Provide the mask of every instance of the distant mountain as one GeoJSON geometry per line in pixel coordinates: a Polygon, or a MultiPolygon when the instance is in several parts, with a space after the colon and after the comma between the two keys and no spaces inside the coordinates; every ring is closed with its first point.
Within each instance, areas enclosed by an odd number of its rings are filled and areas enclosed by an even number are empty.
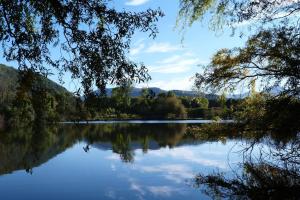
{"type": "MultiPolygon", "coordinates": [[[[263,90],[262,92],[267,93],[271,95],[277,95],[281,94],[284,90],[285,89],[279,86],[275,86],[275,87],[268,88],[263,90]]],[[[242,99],[250,96],[250,92],[244,92],[246,93],[236,94],[230,94],[226,97],[228,98],[235,99],[242,99]]]]}
{"type": "MultiPolygon", "coordinates": [[[[7,66],[2,64],[0,64],[0,93],[1,91],[1,90],[8,91],[12,93],[17,88],[18,84],[18,70],[12,67],[7,66]]],[[[42,76],[43,86],[44,84],[46,88],[56,92],[62,93],[66,93],[71,94],[67,89],[51,80],[47,78],[43,77],[42,76]]]]}
{"type": "MultiPolygon", "coordinates": [[[[182,96],[195,97],[199,96],[199,93],[196,91],[177,90],[165,90],[155,87],[150,87],[147,89],[151,89],[156,95],[162,93],[172,92],[177,96],[182,96]]],[[[141,94],[142,88],[133,87],[130,94],[131,97],[137,97],[141,96],[141,94]]],[[[205,97],[209,99],[216,99],[218,96],[214,94],[205,94],[205,97]]],[[[106,91],[107,96],[111,96],[113,88],[107,88],[106,91]]],[[[99,92],[98,90],[94,93],[99,94],[99,92]]]]}

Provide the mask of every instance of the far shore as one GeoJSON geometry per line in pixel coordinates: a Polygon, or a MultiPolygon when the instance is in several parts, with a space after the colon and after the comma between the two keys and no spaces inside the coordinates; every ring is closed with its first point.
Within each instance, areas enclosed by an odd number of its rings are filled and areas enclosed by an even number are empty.
{"type": "Polygon", "coordinates": [[[197,119],[173,119],[155,120],[135,119],[109,119],[105,120],[87,120],[75,121],[71,121],[59,122],[62,124],[109,124],[120,123],[139,124],[160,124],[177,123],[196,124],[200,124],[219,123],[232,123],[235,121],[233,120],[217,120],[197,119]]]}

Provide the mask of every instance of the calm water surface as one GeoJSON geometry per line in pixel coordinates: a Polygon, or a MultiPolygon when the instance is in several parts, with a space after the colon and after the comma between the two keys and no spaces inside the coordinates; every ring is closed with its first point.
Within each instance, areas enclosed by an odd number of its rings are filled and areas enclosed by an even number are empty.
{"type": "Polygon", "coordinates": [[[237,164],[242,159],[240,153],[234,153],[248,140],[237,136],[228,135],[210,137],[206,135],[197,139],[189,137],[187,133],[189,127],[197,125],[182,123],[176,124],[141,124],[120,123],[106,124],[102,123],[89,125],[81,124],[77,125],[65,124],[58,127],[45,129],[37,128],[27,131],[20,131],[15,133],[3,134],[0,138],[0,199],[7,200],[26,199],[30,200],[39,199],[71,199],[75,200],[84,199],[183,199],[209,199],[200,189],[194,186],[193,180],[198,173],[226,172],[230,176],[233,168],[239,170],[237,164]]]}

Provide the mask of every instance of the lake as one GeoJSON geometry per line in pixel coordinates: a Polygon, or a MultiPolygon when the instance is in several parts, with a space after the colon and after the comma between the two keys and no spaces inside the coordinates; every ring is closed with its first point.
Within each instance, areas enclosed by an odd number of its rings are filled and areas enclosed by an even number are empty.
{"type": "MultiPolygon", "coordinates": [[[[199,184],[199,173],[204,175],[222,173],[227,178],[243,175],[246,161],[270,150],[278,152],[283,152],[293,147],[295,140],[298,146],[298,137],[294,137],[282,139],[273,135],[258,136],[251,133],[243,135],[230,129],[230,124],[224,129],[219,128],[223,124],[212,124],[218,128],[212,129],[207,125],[189,121],[180,121],[176,123],[166,122],[158,123],[154,121],[150,123],[132,122],[118,122],[114,121],[89,124],[61,124],[55,127],[34,127],[28,130],[21,130],[8,133],[2,133],[0,137],[0,199],[10,200],[23,199],[33,200],[38,199],[48,200],[53,199],[71,199],[75,200],[92,199],[186,199],[207,199],[216,198],[208,186],[199,184]],[[197,136],[193,135],[193,130],[201,130],[197,136]],[[251,147],[251,156],[249,152],[249,147],[251,147]]],[[[270,164],[277,164],[276,159],[268,157],[267,159],[270,164]]],[[[262,165],[258,162],[256,158],[255,164],[262,165]]]]}

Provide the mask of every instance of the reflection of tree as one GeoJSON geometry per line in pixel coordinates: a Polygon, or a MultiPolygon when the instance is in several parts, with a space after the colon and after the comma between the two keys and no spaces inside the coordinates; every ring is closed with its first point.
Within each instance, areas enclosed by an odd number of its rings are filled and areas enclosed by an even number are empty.
{"type": "Polygon", "coordinates": [[[120,133],[119,132],[116,136],[116,138],[115,143],[112,144],[112,148],[114,152],[119,154],[122,161],[127,162],[133,162],[134,158],[134,153],[131,149],[130,146],[131,140],[131,136],[129,135],[124,135],[120,133]]]}
{"type": "Polygon", "coordinates": [[[32,168],[36,167],[46,162],[55,156],[61,153],[73,145],[78,141],[84,140],[87,141],[87,146],[83,147],[83,151],[88,151],[91,149],[91,145],[96,145],[99,143],[106,143],[111,144],[109,148],[120,155],[123,162],[133,162],[134,158],[134,150],[138,148],[143,150],[145,153],[149,149],[161,146],[168,146],[173,147],[181,141],[187,125],[151,125],[147,126],[134,124],[84,125],[43,126],[43,125],[39,123],[32,126],[20,129],[15,129],[0,134],[0,174],[10,173],[16,170],[24,169],[29,173],[33,172],[32,168]],[[155,141],[157,145],[153,147],[153,142],[155,141]]]}
{"type": "Polygon", "coordinates": [[[61,153],[69,147],[73,145],[77,140],[81,138],[81,135],[76,132],[70,131],[69,127],[46,127],[39,124],[32,127],[11,130],[10,132],[0,133],[0,174],[4,174],[9,173],[16,170],[25,169],[29,173],[33,172],[32,168],[36,167],[48,161],[48,160],[61,153]]]}
{"type": "Polygon", "coordinates": [[[149,149],[155,149],[159,147],[164,147],[166,146],[173,147],[181,141],[183,136],[186,129],[186,124],[157,124],[153,125],[149,124],[105,124],[103,125],[89,125],[81,127],[82,133],[83,131],[88,144],[92,144],[97,147],[101,149],[101,144],[106,143],[111,144],[112,151],[120,155],[122,161],[127,162],[134,162],[134,150],[138,149],[142,149],[145,154],[149,149]]]}
{"type": "Polygon", "coordinates": [[[194,180],[196,187],[200,187],[206,194],[214,198],[245,199],[298,199],[300,195],[300,164],[299,160],[300,144],[299,138],[296,138],[288,142],[279,143],[267,136],[268,142],[264,143],[263,142],[264,148],[260,148],[262,143],[251,143],[250,148],[248,145],[242,152],[245,159],[241,164],[242,168],[242,172],[235,172],[233,177],[230,178],[226,177],[224,173],[219,173],[206,175],[202,174],[197,175],[194,180]],[[259,153],[254,153],[253,149],[258,148],[260,149],[259,153]]]}
{"type": "Polygon", "coordinates": [[[238,199],[297,199],[300,194],[300,176],[299,171],[296,171],[296,169],[291,170],[274,165],[266,163],[260,163],[256,164],[252,163],[244,163],[242,175],[237,176],[236,178],[228,179],[221,174],[207,175],[209,176],[198,175],[195,179],[196,186],[200,186],[203,184],[207,186],[205,190],[206,194],[215,198],[219,197],[223,198],[238,199]]]}

